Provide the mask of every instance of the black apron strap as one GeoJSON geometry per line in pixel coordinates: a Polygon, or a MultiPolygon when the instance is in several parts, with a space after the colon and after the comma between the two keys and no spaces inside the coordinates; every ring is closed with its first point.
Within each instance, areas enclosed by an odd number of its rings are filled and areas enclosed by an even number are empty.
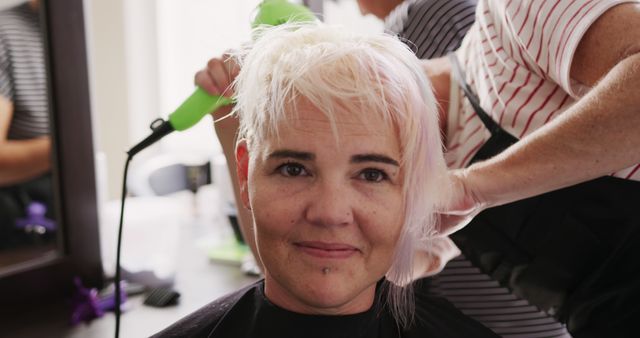
{"type": "Polygon", "coordinates": [[[503,129],[497,123],[481,108],[479,99],[471,89],[465,80],[466,77],[464,71],[461,67],[455,53],[449,53],[448,56],[450,58],[454,75],[460,87],[463,91],[467,99],[468,99],[474,110],[485,126],[491,133],[493,135],[503,129]]]}
{"type": "Polygon", "coordinates": [[[480,101],[465,81],[465,74],[459,63],[455,53],[448,54],[451,61],[453,73],[460,87],[463,91],[466,97],[472,106],[476,114],[491,134],[491,136],[484,146],[478,151],[469,164],[493,157],[519,140],[505,130],[497,123],[492,119],[490,115],[485,112],[480,105],[480,101]]]}

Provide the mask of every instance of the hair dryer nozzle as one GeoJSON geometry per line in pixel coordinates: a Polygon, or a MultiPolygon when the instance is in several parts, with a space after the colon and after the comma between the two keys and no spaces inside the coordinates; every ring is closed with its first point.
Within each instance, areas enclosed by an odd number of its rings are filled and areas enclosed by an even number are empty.
{"type": "Polygon", "coordinates": [[[261,25],[269,25],[276,26],[290,21],[297,22],[313,22],[318,18],[306,7],[302,5],[289,2],[288,0],[264,0],[258,5],[256,14],[254,19],[252,22],[252,28],[261,25]]]}

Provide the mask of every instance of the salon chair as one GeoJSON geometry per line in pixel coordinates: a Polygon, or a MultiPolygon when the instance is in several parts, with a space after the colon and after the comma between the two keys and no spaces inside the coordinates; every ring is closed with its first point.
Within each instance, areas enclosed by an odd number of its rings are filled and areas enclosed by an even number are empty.
{"type": "Polygon", "coordinates": [[[171,155],[161,155],[152,158],[137,165],[132,168],[129,179],[127,181],[127,189],[132,196],[165,196],[179,191],[188,190],[195,194],[201,186],[212,183],[211,174],[211,162],[207,160],[196,163],[186,163],[171,155]]]}

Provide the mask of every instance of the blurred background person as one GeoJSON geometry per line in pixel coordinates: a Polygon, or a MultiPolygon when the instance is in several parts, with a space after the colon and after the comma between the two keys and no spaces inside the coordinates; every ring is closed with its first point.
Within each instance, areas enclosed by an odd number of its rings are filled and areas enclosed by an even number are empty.
{"type": "Polygon", "coordinates": [[[51,178],[49,172],[51,165],[51,148],[46,71],[43,40],[39,14],[39,0],[33,0],[0,12],[0,230],[0,248],[13,245],[25,239],[19,238],[23,233],[15,230],[15,219],[25,215],[25,210],[32,201],[43,202],[47,210],[46,216],[51,217],[53,212],[51,178]]]}
{"type": "Polygon", "coordinates": [[[363,15],[371,14],[384,21],[385,30],[390,33],[398,35],[414,52],[419,59],[428,59],[443,56],[459,47],[466,33],[475,20],[476,0],[356,0],[363,15]]]}

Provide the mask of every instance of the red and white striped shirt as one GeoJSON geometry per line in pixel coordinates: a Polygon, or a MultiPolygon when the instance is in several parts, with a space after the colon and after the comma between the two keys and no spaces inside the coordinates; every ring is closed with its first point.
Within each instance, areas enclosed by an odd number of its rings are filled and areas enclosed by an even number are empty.
{"type": "MultiPolygon", "coordinates": [[[[570,78],[571,61],[581,39],[592,23],[606,11],[617,4],[640,1],[624,0],[479,0],[476,15],[476,21],[469,31],[457,53],[458,58],[466,73],[466,80],[477,94],[485,111],[506,130],[520,139],[557,117],[585,93],[587,89],[570,78]]],[[[457,168],[466,166],[478,150],[491,137],[455,83],[449,108],[446,161],[450,167],[457,168]]],[[[615,172],[612,176],[640,181],[640,164],[615,172]]]]}

